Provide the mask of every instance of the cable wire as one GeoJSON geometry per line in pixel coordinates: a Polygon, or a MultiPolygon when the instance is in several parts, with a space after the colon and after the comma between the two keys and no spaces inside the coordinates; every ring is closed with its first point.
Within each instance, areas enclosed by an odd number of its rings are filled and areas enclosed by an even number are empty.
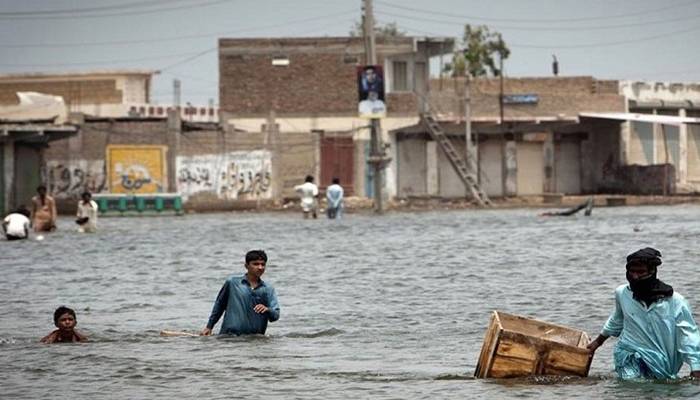
{"type": "Polygon", "coordinates": [[[0,16],[0,20],[49,20],[82,19],[99,18],[119,16],[144,15],[186,9],[190,9],[194,7],[207,7],[232,1],[233,0],[208,0],[204,2],[196,4],[165,7],[150,10],[132,11],[119,12],[99,14],[77,15],[67,15],[23,16],[0,16]]]}
{"type": "Polygon", "coordinates": [[[495,18],[467,15],[460,15],[453,12],[441,12],[433,10],[410,7],[400,5],[382,0],[378,0],[376,3],[392,8],[417,12],[424,14],[429,14],[453,17],[458,17],[466,19],[500,22],[520,22],[543,23],[573,22],[580,21],[601,20],[623,18],[648,14],[654,14],[660,12],[682,7],[693,4],[698,4],[697,0],[692,0],[677,4],[653,9],[617,14],[592,17],[561,18],[551,19],[521,19],[495,18]]]}
{"type": "Polygon", "coordinates": [[[34,43],[12,44],[0,44],[1,48],[40,48],[73,47],[103,46],[110,45],[127,45],[153,43],[213,37],[220,37],[240,33],[278,28],[288,26],[293,24],[314,21],[314,20],[331,18],[337,16],[347,15],[351,13],[356,15],[356,9],[335,13],[294,20],[283,23],[264,25],[227,31],[175,36],[169,37],[148,39],[105,41],[83,42],[53,43],[34,43]]]}

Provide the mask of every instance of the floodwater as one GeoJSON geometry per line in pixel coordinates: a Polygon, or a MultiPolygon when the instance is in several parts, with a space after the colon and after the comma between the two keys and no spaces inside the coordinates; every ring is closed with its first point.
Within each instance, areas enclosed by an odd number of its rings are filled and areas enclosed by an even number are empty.
{"type": "Polygon", "coordinates": [[[659,276],[687,297],[698,318],[700,277],[700,205],[664,207],[595,208],[592,217],[537,218],[537,210],[479,210],[389,214],[379,218],[368,215],[347,215],[342,221],[304,220],[295,213],[226,213],[177,217],[101,218],[99,234],[78,235],[68,217],[59,220],[59,230],[40,241],[0,242],[0,397],[13,399],[67,396],[74,398],[271,398],[376,399],[553,398],[691,398],[700,396],[700,384],[689,381],[666,383],[623,383],[614,378],[611,339],[597,353],[588,378],[493,380],[476,380],[472,376],[491,310],[500,310],[582,329],[594,337],[613,308],[613,289],[624,281],[624,255],[648,244],[660,249],[665,257],[659,276]],[[230,274],[243,272],[243,253],[252,248],[265,248],[270,257],[265,278],[276,287],[281,305],[281,319],[269,325],[265,337],[159,337],[161,329],[197,331],[203,327],[220,286],[230,274]],[[62,303],[77,309],[79,328],[90,336],[91,343],[43,345],[37,341],[53,329],[52,311],[62,303]]]}

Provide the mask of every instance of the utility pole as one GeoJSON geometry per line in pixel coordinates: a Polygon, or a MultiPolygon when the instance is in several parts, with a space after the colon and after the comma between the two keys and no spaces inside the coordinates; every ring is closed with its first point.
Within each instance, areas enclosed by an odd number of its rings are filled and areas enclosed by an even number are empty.
{"type": "MultiPolygon", "coordinates": [[[[383,184],[384,180],[383,171],[385,161],[380,122],[379,118],[372,118],[370,127],[371,131],[371,145],[369,161],[372,164],[374,180],[373,184],[374,188],[373,192],[374,202],[374,211],[380,214],[384,212],[383,195],[383,184]]],[[[374,26],[373,9],[372,0],[363,0],[363,29],[365,45],[365,57],[366,65],[375,65],[377,62],[375,42],[374,26]]]]}
{"type": "MultiPolygon", "coordinates": [[[[465,76],[464,100],[465,106],[465,161],[473,172],[472,141],[471,121],[470,96],[471,75],[467,69],[465,76]]],[[[469,194],[469,189],[467,189],[467,194],[469,194]]]]}
{"type": "Polygon", "coordinates": [[[499,59],[499,63],[500,91],[499,99],[500,113],[500,124],[503,125],[504,121],[504,93],[503,60],[503,56],[501,53],[499,59]]]}
{"type": "Polygon", "coordinates": [[[173,82],[173,106],[177,109],[179,109],[181,104],[181,81],[178,79],[174,79],[173,82]]]}

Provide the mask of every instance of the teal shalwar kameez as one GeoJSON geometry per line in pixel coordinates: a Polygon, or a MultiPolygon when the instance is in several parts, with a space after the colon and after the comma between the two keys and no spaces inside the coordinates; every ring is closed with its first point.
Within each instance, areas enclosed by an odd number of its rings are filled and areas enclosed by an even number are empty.
{"type": "Polygon", "coordinates": [[[607,321],[602,331],[602,335],[620,337],[614,349],[615,370],[621,379],[676,379],[684,361],[688,363],[692,371],[700,371],[700,335],[687,301],[679,294],[674,292],[672,296],[664,298],[653,303],[648,307],[642,302],[634,299],[629,285],[625,284],[615,290],[616,308],[607,321]]]}

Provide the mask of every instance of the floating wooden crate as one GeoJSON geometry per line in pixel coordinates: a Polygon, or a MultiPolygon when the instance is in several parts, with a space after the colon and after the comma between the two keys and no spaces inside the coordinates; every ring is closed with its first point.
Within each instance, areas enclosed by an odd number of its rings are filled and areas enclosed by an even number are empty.
{"type": "Polygon", "coordinates": [[[494,311],[487,330],[475,373],[477,378],[505,378],[535,375],[563,375],[588,376],[591,358],[586,347],[590,340],[585,332],[525,317],[494,311]]]}

